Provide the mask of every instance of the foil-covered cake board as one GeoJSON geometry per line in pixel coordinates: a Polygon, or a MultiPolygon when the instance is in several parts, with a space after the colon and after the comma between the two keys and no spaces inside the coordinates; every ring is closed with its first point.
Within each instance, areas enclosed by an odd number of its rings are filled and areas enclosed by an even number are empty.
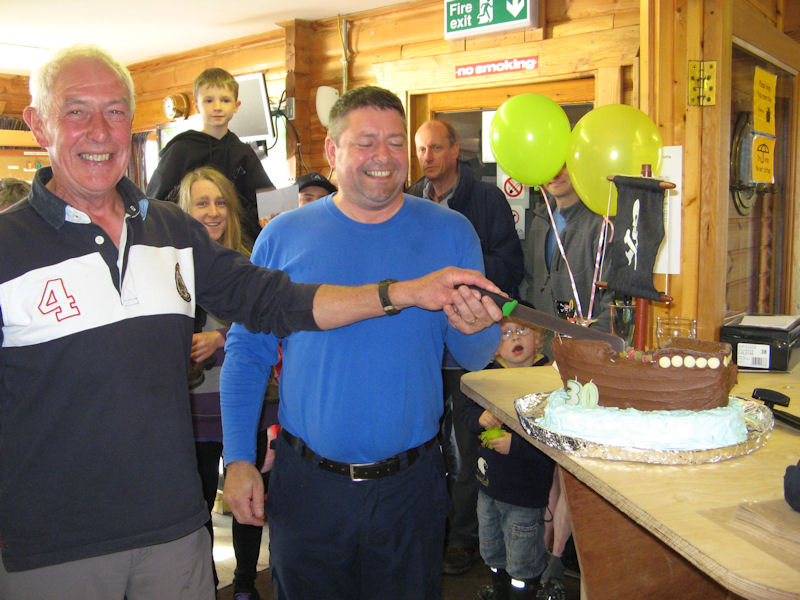
{"type": "Polygon", "coordinates": [[[730,397],[744,403],[748,436],[747,440],[738,444],[719,448],[700,450],[663,450],[606,445],[581,438],[561,434],[543,427],[535,422],[543,416],[550,392],[540,392],[527,395],[514,401],[514,405],[520,422],[524,430],[534,439],[556,449],[581,457],[671,465],[684,465],[713,463],[749,454],[766,444],[774,425],[774,419],[771,410],[759,402],[735,396],[730,397]]]}

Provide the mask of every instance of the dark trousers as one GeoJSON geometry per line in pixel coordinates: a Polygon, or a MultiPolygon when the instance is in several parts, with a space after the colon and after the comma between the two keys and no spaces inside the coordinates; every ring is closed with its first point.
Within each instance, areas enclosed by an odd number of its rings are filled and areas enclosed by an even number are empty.
{"type": "Polygon", "coordinates": [[[447,505],[443,463],[438,443],[423,452],[412,465],[391,476],[367,481],[351,481],[348,477],[326,471],[302,457],[279,435],[267,502],[267,511],[270,529],[270,564],[275,600],[323,599],[328,600],[439,600],[441,596],[442,549],[447,505]]]}
{"type": "MultiPolygon", "coordinates": [[[[262,527],[241,524],[233,517],[232,528],[232,536],[236,565],[234,573],[234,591],[251,591],[254,587],[262,536],[262,527]]],[[[198,465],[204,497],[210,512],[213,508],[219,483],[219,463],[222,451],[222,442],[207,441],[195,443],[198,465]]],[[[260,470],[266,453],[266,431],[259,431],[257,438],[257,466],[260,470]]],[[[211,517],[205,524],[212,537],[212,549],[213,547],[213,527],[211,517]]],[[[262,474],[266,491],[270,473],[262,474]]],[[[219,583],[215,568],[214,579],[215,586],[219,583]]]]}
{"type": "Polygon", "coordinates": [[[441,424],[440,437],[447,473],[447,485],[450,498],[450,508],[448,518],[448,546],[454,546],[474,549],[478,547],[478,530],[477,507],[478,484],[475,475],[479,445],[478,437],[468,430],[461,417],[461,412],[465,403],[468,399],[460,389],[460,378],[467,371],[460,369],[443,369],[444,412],[441,424]]]}

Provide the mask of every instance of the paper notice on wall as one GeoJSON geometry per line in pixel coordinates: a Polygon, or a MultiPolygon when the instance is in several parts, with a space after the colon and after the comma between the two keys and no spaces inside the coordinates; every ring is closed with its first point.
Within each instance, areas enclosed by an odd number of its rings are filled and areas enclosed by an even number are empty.
{"type": "Polygon", "coordinates": [[[666,190],[664,205],[664,221],[665,233],[664,238],[656,256],[653,272],[660,274],[680,274],[681,258],[681,219],[682,197],[682,146],[664,146],[662,166],[658,178],[674,183],[676,187],[670,190],[666,190]]]}
{"type": "Polygon", "coordinates": [[[754,135],[753,138],[751,163],[752,181],[756,183],[774,183],[774,155],[776,139],[759,135],[754,135]]]}
{"type": "Polygon", "coordinates": [[[496,161],[491,146],[491,126],[496,110],[484,110],[481,114],[481,125],[483,134],[481,137],[481,160],[485,163],[495,163],[496,161]]]}
{"type": "Polygon", "coordinates": [[[775,105],[777,82],[777,75],[776,75],[756,66],[754,74],[753,97],[753,129],[758,132],[774,136],[776,134],[775,123],[775,105]]]}
{"type": "Polygon", "coordinates": [[[298,207],[298,185],[292,185],[287,187],[279,189],[260,192],[256,193],[257,201],[258,215],[259,219],[270,219],[285,211],[298,207]]]}
{"type": "Polygon", "coordinates": [[[496,170],[496,185],[504,194],[511,208],[517,232],[520,239],[525,239],[525,210],[530,206],[530,188],[514,179],[504,171],[498,163],[496,170]]]}

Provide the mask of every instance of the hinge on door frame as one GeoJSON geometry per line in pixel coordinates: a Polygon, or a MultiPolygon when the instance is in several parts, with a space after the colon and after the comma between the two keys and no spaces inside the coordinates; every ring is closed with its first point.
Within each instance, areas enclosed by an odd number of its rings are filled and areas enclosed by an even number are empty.
{"type": "Polygon", "coordinates": [[[703,61],[689,60],[689,66],[688,89],[688,102],[690,106],[710,106],[716,104],[716,77],[717,61],[703,61]]]}

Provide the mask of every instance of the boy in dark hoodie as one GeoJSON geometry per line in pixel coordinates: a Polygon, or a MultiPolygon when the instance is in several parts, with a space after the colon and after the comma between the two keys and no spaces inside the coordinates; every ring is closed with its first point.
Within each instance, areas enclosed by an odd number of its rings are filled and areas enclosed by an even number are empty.
{"type": "Polygon", "coordinates": [[[239,140],[235,133],[228,130],[228,124],[242,102],[238,98],[239,84],[231,74],[221,68],[210,68],[203,71],[194,81],[194,106],[203,119],[203,131],[190,130],[177,135],[160,152],[158,165],[147,185],[146,194],[150,197],[177,202],[177,191],[184,175],[200,166],[213,166],[235,184],[241,207],[241,224],[246,246],[251,248],[260,230],[257,211],[256,191],[273,186],[260,161],[251,146],[239,140]]]}
{"type": "MultiPolygon", "coordinates": [[[[482,433],[476,475],[480,484],[477,507],[478,513],[480,554],[492,573],[492,583],[479,588],[478,597],[484,600],[533,600],[547,562],[544,544],[544,521],[553,472],[552,460],[519,435],[501,428],[503,421],[471,400],[461,413],[466,426],[477,435],[482,433]]],[[[543,365],[549,361],[541,353],[543,338],[542,330],[530,328],[507,317],[501,320],[501,341],[495,360],[488,368],[511,368],[543,365]]]]}

